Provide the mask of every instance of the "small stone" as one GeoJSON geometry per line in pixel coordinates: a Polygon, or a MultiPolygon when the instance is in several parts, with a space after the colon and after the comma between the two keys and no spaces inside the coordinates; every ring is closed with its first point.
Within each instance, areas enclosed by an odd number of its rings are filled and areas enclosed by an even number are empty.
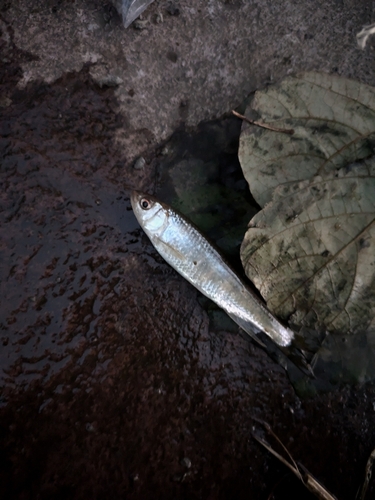
{"type": "Polygon", "coordinates": [[[4,97],[0,99],[0,107],[4,108],[10,106],[12,104],[12,100],[7,97],[4,97]]]}
{"type": "Polygon", "coordinates": [[[172,151],[171,147],[167,144],[162,148],[161,153],[161,155],[165,156],[169,155],[172,151]]]}
{"type": "Polygon", "coordinates": [[[182,465],[188,469],[190,469],[192,464],[191,465],[191,460],[189,458],[185,457],[181,460],[181,465],[182,465]]]}
{"type": "Polygon", "coordinates": [[[166,9],[168,14],[172,16],[178,16],[180,13],[180,11],[178,7],[172,3],[170,3],[166,9]]]}
{"type": "Polygon", "coordinates": [[[139,19],[133,22],[133,28],[137,30],[142,30],[146,29],[149,23],[148,20],[143,20],[139,19]]]}
{"type": "Polygon", "coordinates": [[[155,23],[158,24],[159,24],[163,23],[164,19],[162,13],[160,12],[159,11],[156,15],[155,19],[155,23]]]}
{"type": "Polygon", "coordinates": [[[135,162],[134,165],[134,169],[137,170],[141,170],[145,168],[146,162],[144,158],[143,157],[139,157],[135,162]]]}

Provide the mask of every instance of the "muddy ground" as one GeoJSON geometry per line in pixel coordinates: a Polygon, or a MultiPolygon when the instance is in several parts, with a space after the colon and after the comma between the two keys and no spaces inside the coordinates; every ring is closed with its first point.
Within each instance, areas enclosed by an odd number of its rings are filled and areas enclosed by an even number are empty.
{"type": "MultiPolygon", "coordinates": [[[[49,82],[34,80],[19,88],[18,83],[24,76],[23,65],[32,63],[33,54],[7,42],[3,46],[0,91],[3,100],[0,118],[0,253],[0,364],[1,403],[0,412],[0,498],[9,499],[246,499],[312,499],[293,475],[254,440],[252,433],[260,429],[259,419],[268,422],[296,459],[300,460],[339,500],[353,499],[363,478],[366,461],[375,444],[375,384],[358,387],[338,387],[328,393],[302,398],[296,394],[284,371],[258,347],[230,325],[214,326],[209,311],[202,306],[201,296],[160,258],[141,231],[131,211],[126,184],[138,186],[148,191],[163,193],[163,165],[170,146],[179,141],[181,157],[188,161],[195,146],[205,162],[208,147],[218,148],[218,134],[230,130],[229,144],[223,146],[227,160],[219,165],[224,184],[237,166],[235,147],[241,124],[225,116],[202,129],[180,128],[169,142],[147,149],[145,168],[136,170],[116,137],[124,122],[115,87],[95,82],[89,64],[49,82]],[[196,146],[208,129],[204,144],[196,146]]],[[[371,483],[367,498],[375,496],[375,486],[371,483]]]]}
{"type": "Polygon", "coordinates": [[[165,140],[182,124],[195,127],[203,120],[215,119],[239,105],[248,94],[289,74],[312,69],[348,76],[372,85],[375,80],[375,69],[372,50],[361,50],[357,47],[356,34],[363,26],[373,22],[373,2],[366,0],[290,0],[279,2],[272,0],[155,0],[143,14],[143,19],[129,29],[124,29],[119,16],[109,0],[0,0],[2,42],[10,48],[14,45],[30,57],[21,62],[22,71],[17,86],[22,89],[29,83],[40,81],[51,83],[68,72],[81,70],[84,65],[89,64],[89,73],[99,86],[114,86],[122,121],[115,132],[116,142],[122,145],[124,158],[131,162],[138,155],[165,140]]]}

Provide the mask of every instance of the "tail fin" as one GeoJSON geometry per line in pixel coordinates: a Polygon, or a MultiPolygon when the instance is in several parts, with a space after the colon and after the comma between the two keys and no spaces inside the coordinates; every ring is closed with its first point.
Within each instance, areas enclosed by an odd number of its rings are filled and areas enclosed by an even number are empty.
{"type": "Polygon", "coordinates": [[[227,313],[232,320],[239,325],[242,330],[243,330],[275,360],[288,372],[291,363],[306,375],[310,377],[314,377],[313,371],[302,350],[295,346],[282,347],[278,346],[269,338],[264,334],[262,340],[257,335],[262,332],[250,322],[244,320],[232,314],[227,313]]]}

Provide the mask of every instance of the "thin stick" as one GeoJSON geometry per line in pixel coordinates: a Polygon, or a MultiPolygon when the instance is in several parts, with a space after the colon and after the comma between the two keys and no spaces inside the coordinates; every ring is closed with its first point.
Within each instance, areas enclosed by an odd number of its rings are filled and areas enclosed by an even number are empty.
{"type": "Polygon", "coordinates": [[[365,478],[362,487],[358,492],[356,498],[358,500],[364,500],[366,495],[367,490],[372,476],[372,468],[375,457],[375,448],[371,453],[369,457],[366,465],[365,474],[365,478]]]}
{"type": "Polygon", "coordinates": [[[273,431],[269,424],[264,423],[268,426],[266,428],[268,431],[280,445],[287,455],[291,461],[291,462],[296,470],[296,474],[299,479],[303,482],[303,479],[300,471],[297,464],[293,458],[291,454],[282,442],[278,437],[273,431]]]}
{"type": "Polygon", "coordinates": [[[253,437],[272,454],[294,473],[307,489],[321,500],[336,500],[336,498],[315,478],[312,475],[302,464],[297,464],[290,453],[285,446],[267,423],[254,418],[254,420],[260,422],[279,444],[287,455],[291,462],[290,462],[272,448],[271,445],[254,433],[253,432],[253,437]]]}
{"type": "Polygon", "coordinates": [[[303,482],[302,476],[300,474],[299,470],[291,464],[281,455],[277,452],[265,441],[261,438],[255,434],[253,434],[254,439],[256,440],[273,455],[279,460],[287,467],[303,482]]]}
{"type": "Polygon", "coordinates": [[[293,129],[284,129],[276,127],[260,122],[252,120],[238,113],[234,110],[232,110],[233,115],[245,121],[250,124],[263,128],[273,131],[287,134],[291,135],[295,134],[293,129]]]}
{"type": "MultiPolygon", "coordinates": [[[[299,479],[303,482],[303,479],[297,464],[288,450],[281,441],[278,437],[273,431],[270,425],[266,422],[255,417],[253,419],[261,424],[270,435],[274,437],[274,438],[285,452],[289,458],[291,463],[291,464],[284,460],[286,459],[280,459],[281,455],[277,454],[277,457],[295,473],[299,479]]],[[[276,450],[275,452],[266,446],[265,445],[266,442],[263,439],[262,441],[254,434],[252,435],[272,453],[276,454],[276,450]]]]}
{"type": "Polygon", "coordinates": [[[375,24],[370,25],[364,26],[362,30],[356,35],[357,41],[358,44],[361,49],[364,49],[366,45],[368,39],[371,35],[375,34],[375,24]]]}

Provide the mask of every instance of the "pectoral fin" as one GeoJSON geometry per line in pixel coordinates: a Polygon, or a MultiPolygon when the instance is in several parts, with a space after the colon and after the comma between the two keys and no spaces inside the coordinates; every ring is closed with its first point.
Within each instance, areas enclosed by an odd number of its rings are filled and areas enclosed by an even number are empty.
{"type": "Polygon", "coordinates": [[[309,378],[314,377],[313,371],[310,365],[307,361],[302,351],[295,347],[291,346],[284,348],[279,346],[272,341],[269,337],[265,337],[266,345],[255,335],[261,331],[250,322],[243,320],[232,314],[227,313],[233,321],[237,323],[251,338],[261,346],[266,349],[267,353],[283,367],[287,372],[292,380],[298,380],[298,375],[295,370],[297,369],[305,375],[308,375],[309,378]]]}
{"type": "Polygon", "coordinates": [[[162,254],[164,258],[168,261],[168,256],[172,258],[177,260],[182,261],[186,260],[186,256],[184,255],[175,248],[169,244],[161,240],[159,240],[154,244],[158,251],[162,254]]]}

